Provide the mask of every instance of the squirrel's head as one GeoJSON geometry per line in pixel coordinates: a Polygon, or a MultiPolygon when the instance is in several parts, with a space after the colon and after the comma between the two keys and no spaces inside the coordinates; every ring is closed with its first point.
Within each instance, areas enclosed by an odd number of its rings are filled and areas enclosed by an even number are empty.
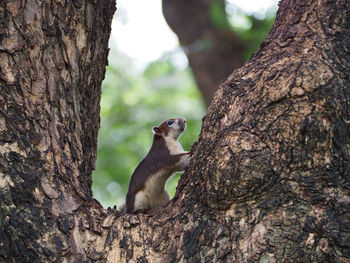
{"type": "Polygon", "coordinates": [[[164,121],[163,123],[162,123],[157,127],[153,127],[152,131],[153,131],[155,137],[159,136],[162,137],[170,137],[176,140],[177,140],[182,133],[186,128],[186,120],[183,118],[175,118],[164,121]]]}

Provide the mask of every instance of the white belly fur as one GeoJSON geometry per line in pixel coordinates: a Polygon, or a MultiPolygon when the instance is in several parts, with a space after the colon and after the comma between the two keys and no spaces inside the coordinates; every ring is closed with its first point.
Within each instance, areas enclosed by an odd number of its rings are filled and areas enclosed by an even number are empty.
{"type": "MultiPolygon", "coordinates": [[[[176,164],[170,169],[159,172],[151,176],[147,181],[144,189],[138,192],[135,197],[134,211],[141,210],[148,210],[162,205],[169,201],[170,197],[165,188],[166,181],[170,178],[172,174],[176,172],[183,171],[187,165],[190,157],[187,155],[183,155],[185,156],[181,156],[180,161],[176,164]]],[[[171,155],[186,153],[179,142],[173,138],[173,135],[169,135],[166,137],[164,137],[167,147],[171,155]]]]}
{"type": "Polygon", "coordinates": [[[159,172],[151,176],[147,181],[144,189],[138,192],[135,197],[134,211],[141,210],[148,210],[162,205],[169,201],[171,196],[166,192],[165,187],[166,182],[173,173],[173,170],[164,171],[159,172]]]}
{"type": "Polygon", "coordinates": [[[180,143],[176,140],[169,136],[168,137],[164,137],[167,147],[168,148],[171,155],[179,154],[181,153],[185,153],[185,152],[182,147],[180,143]]]}

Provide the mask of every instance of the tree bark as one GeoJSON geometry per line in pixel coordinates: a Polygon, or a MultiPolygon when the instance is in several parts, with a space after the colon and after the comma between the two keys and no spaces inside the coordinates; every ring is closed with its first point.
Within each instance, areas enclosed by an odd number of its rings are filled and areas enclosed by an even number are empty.
{"type": "Polygon", "coordinates": [[[84,206],[91,207],[94,203],[91,190],[92,174],[96,157],[97,134],[99,126],[99,107],[101,88],[107,62],[108,44],[111,20],[115,9],[115,0],[92,1],[73,0],[75,1],[4,0],[0,5],[0,138],[0,261],[27,262],[38,262],[77,261],[82,253],[81,248],[74,238],[74,233],[78,230],[79,214],[84,206]]]}
{"type": "Polygon", "coordinates": [[[163,14],[168,24],[178,37],[188,59],[192,72],[206,104],[209,106],[220,83],[231,74],[233,70],[243,65],[243,45],[239,39],[230,28],[227,21],[225,10],[225,0],[194,0],[190,1],[184,0],[162,0],[163,14]]]}
{"type": "Polygon", "coordinates": [[[0,260],[6,262],[291,262],[350,262],[350,58],[350,2],[345,0],[330,1],[282,0],[275,22],[268,37],[256,54],[221,85],[204,119],[199,141],[192,146],[193,155],[190,165],[180,180],[176,195],[166,206],[146,213],[120,215],[117,211],[103,209],[91,196],[91,171],[95,156],[98,121],[98,98],[106,60],[110,20],[114,9],[112,1],[82,2],[80,6],[32,0],[31,5],[11,1],[1,5],[1,37],[0,154],[0,260]],[[86,37],[78,37],[81,29],[86,37]]]}

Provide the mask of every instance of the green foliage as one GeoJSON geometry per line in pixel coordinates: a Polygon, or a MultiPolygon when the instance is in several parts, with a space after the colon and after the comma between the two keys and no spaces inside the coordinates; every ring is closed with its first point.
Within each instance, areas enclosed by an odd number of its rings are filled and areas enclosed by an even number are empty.
{"type": "Polygon", "coordinates": [[[230,14],[230,22],[234,31],[238,34],[240,38],[243,42],[245,48],[243,56],[245,60],[248,60],[251,55],[252,54],[257,51],[261,44],[266,38],[275,19],[275,10],[271,9],[264,14],[264,16],[259,18],[256,14],[249,15],[242,11],[237,8],[235,11],[230,14]]]}
{"type": "MultiPolygon", "coordinates": [[[[141,72],[135,68],[131,59],[112,48],[109,59],[110,64],[107,68],[106,78],[103,83],[101,102],[101,127],[99,131],[97,160],[96,165],[96,170],[93,175],[93,189],[94,195],[105,207],[117,205],[119,207],[124,203],[130,176],[142,158],[146,155],[152,142],[152,127],[169,118],[176,117],[186,117],[188,126],[180,141],[185,150],[190,150],[190,146],[197,140],[200,130],[201,120],[205,113],[204,106],[189,69],[181,69],[173,63],[171,53],[163,56],[163,58],[148,65],[146,69],[141,72]]],[[[227,17],[221,1],[214,1],[211,7],[210,16],[216,26],[220,28],[226,28],[229,20],[230,26],[240,37],[244,41],[246,49],[244,55],[246,59],[257,50],[261,43],[265,39],[274,20],[274,12],[267,13],[264,19],[259,19],[253,15],[248,15],[237,9],[227,17]]],[[[173,197],[180,174],[176,174],[167,184],[167,190],[173,197]]],[[[211,43],[200,42],[198,48],[202,48],[211,43]]]]}
{"type": "Polygon", "coordinates": [[[213,25],[217,28],[221,29],[225,29],[230,27],[227,14],[226,13],[225,6],[225,2],[221,0],[215,0],[210,3],[209,16],[213,25]]]}
{"type": "MultiPolygon", "coordinates": [[[[170,58],[165,58],[152,63],[142,72],[137,72],[130,59],[124,56],[112,54],[114,58],[110,59],[111,65],[107,67],[106,79],[103,83],[101,102],[101,127],[99,131],[98,146],[98,154],[96,166],[96,170],[93,175],[93,188],[94,196],[105,206],[122,205],[124,201],[130,177],[140,160],[146,155],[152,142],[152,127],[169,118],[176,117],[185,117],[188,125],[187,129],[179,139],[185,150],[190,150],[190,146],[198,137],[200,131],[201,119],[205,113],[200,93],[197,89],[188,69],[180,69],[173,64],[170,58]]],[[[168,183],[167,188],[170,194],[174,195],[179,175],[168,183]]]]}

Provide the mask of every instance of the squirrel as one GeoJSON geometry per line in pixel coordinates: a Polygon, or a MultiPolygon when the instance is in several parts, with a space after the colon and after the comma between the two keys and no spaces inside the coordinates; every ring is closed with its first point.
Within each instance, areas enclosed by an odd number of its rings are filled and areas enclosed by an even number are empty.
{"type": "Polygon", "coordinates": [[[163,122],[157,127],[153,127],[153,143],[148,153],[136,168],[131,177],[126,198],[125,211],[127,213],[132,213],[138,211],[144,212],[164,204],[170,200],[170,196],[165,189],[165,185],[168,179],[176,172],[184,171],[189,162],[191,153],[184,151],[178,139],[184,131],[186,127],[186,120],[182,118],[173,118],[163,122]]]}

